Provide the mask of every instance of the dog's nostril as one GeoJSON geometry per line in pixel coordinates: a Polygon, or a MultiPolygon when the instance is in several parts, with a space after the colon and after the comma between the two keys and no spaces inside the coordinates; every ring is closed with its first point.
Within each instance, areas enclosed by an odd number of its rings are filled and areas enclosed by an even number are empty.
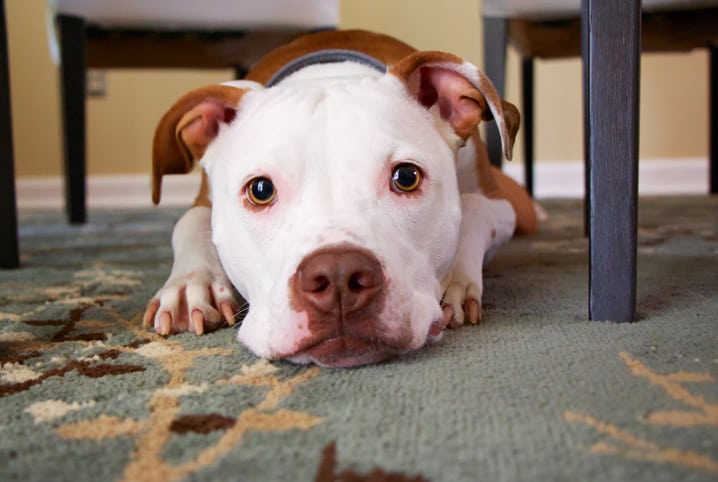
{"type": "Polygon", "coordinates": [[[316,294],[320,294],[326,291],[331,285],[331,281],[327,275],[321,272],[317,273],[314,273],[302,271],[300,274],[300,285],[303,292],[316,294]]]}
{"type": "Polygon", "coordinates": [[[365,272],[358,272],[351,275],[348,280],[347,285],[350,291],[356,292],[375,287],[378,283],[374,278],[371,273],[365,272]]]}
{"type": "Polygon", "coordinates": [[[313,281],[313,287],[309,291],[313,293],[321,293],[327,290],[330,285],[329,279],[325,276],[317,276],[313,281]]]}
{"type": "Polygon", "coordinates": [[[363,289],[364,289],[364,287],[359,278],[361,276],[358,274],[353,274],[349,279],[348,284],[348,288],[352,291],[359,291],[363,289]]]}

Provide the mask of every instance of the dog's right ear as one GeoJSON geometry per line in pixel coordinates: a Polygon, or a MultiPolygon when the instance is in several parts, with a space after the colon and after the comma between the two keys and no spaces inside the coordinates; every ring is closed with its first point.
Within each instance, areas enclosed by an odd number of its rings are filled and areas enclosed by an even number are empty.
{"type": "Polygon", "coordinates": [[[434,51],[416,51],[389,67],[388,72],[403,82],[411,95],[426,108],[430,109],[435,106],[443,119],[448,122],[458,136],[465,141],[474,133],[480,121],[495,120],[500,133],[504,156],[510,161],[516,135],[520,122],[519,110],[500,96],[487,76],[472,64],[450,53],[434,51]]]}
{"type": "Polygon", "coordinates": [[[179,99],[164,115],[156,128],[153,143],[153,164],[152,199],[155,204],[159,203],[161,192],[161,182],[164,174],[181,174],[190,172],[198,160],[202,158],[207,147],[217,135],[221,124],[228,124],[234,119],[242,97],[252,87],[244,88],[226,84],[204,87],[190,92],[179,99]]]}

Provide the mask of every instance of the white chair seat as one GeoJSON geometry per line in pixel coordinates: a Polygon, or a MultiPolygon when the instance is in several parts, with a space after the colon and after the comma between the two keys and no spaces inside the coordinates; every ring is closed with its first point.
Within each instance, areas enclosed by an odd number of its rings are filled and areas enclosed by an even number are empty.
{"type": "MultiPolygon", "coordinates": [[[[581,0],[484,0],[482,13],[484,17],[531,18],[551,18],[574,17],[579,16],[581,11],[581,0]]],[[[718,0],[643,0],[642,5],[644,11],[672,10],[714,6],[718,5],[718,0]]]]}
{"type": "Polygon", "coordinates": [[[104,27],[123,28],[144,28],[174,30],[212,29],[217,30],[226,30],[276,28],[291,27],[305,29],[336,26],[339,18],[339,9],[338,0],[278,0],[268,1],[246,0],[101,0],[50,0],[50,5],[54,7],[58,13],[77,16],[104,27]]]}

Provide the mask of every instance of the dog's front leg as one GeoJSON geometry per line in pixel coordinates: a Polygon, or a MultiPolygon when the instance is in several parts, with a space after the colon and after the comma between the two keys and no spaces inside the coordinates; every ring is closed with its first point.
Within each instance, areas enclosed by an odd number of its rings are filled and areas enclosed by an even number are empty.
{"type": "Polygon", "coordinates": [[[444,321],[448,326],[454,328],[463,324],[466,319],[475,325],[481,318],[481,302],[483,290],[483,279],[482,272],[484,264],[491,258],[497,249],[511,238],[515,229],[516,217],[510,203],[502,199],[490,199],[479,193],[466,193],[461,195],[462,217],[459,245],[448,285],[443,297],[444,321]]]}
{"type": "Polygon", "coordinates": [[[192,331],[200,335],[206,330],[216,329],[225,322],[233,324],[238,305],[235,299],[232,286],[223,269],[211,239],[210,208],[195,205],[177,223],[173,231],[172,242],[174,258],[172,269],[169,277],[165,284],[148,303],[143,319],[144,326],[153,326],[157,333],[165,335],[185,331],[192,331]]]}

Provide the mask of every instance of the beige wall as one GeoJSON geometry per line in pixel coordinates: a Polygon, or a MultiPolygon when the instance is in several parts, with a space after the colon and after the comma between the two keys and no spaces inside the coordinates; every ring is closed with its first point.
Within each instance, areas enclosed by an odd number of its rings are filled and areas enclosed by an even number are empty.
{"type": "MultiPolygon", "coordinates": [[[[108,97],[88,100],[88,168],[90,175],[149,172],[150,144],[155,123],[167,107],[181,94],[193,87],[229,79],[230,71],[110,71],[107,76],[108,97]]],[[[58,175],[61,171],[58,83],[57,70],[49,55],[45,30],[45,0],[11,0],[5,2],[8,23],[16,164],[17,176],[58,175]]],[[[644,55],[642,60],[641,137],[640,153],[642,158],[707,157],[707,56],[704,51],[688,54],[644,55]]],[[[344,28],[365,28],[389,33],[422,49],[438,49],[452,51],[482,66],[480,0],[454,0],[448,3],[428,0],[343,0],[341,22],[344,28]]],[[[574,59],[562,61],[541,61],[537,65],[536,146],[538,160],[579,160],[582,154],[580,61],[574,59]]],[[[518,60],[512,52],[508,60],[508,100],[518,104],[518,60]]],[[[521,159],[522,151],[519,146],[516,158],[521,159]]]]}

